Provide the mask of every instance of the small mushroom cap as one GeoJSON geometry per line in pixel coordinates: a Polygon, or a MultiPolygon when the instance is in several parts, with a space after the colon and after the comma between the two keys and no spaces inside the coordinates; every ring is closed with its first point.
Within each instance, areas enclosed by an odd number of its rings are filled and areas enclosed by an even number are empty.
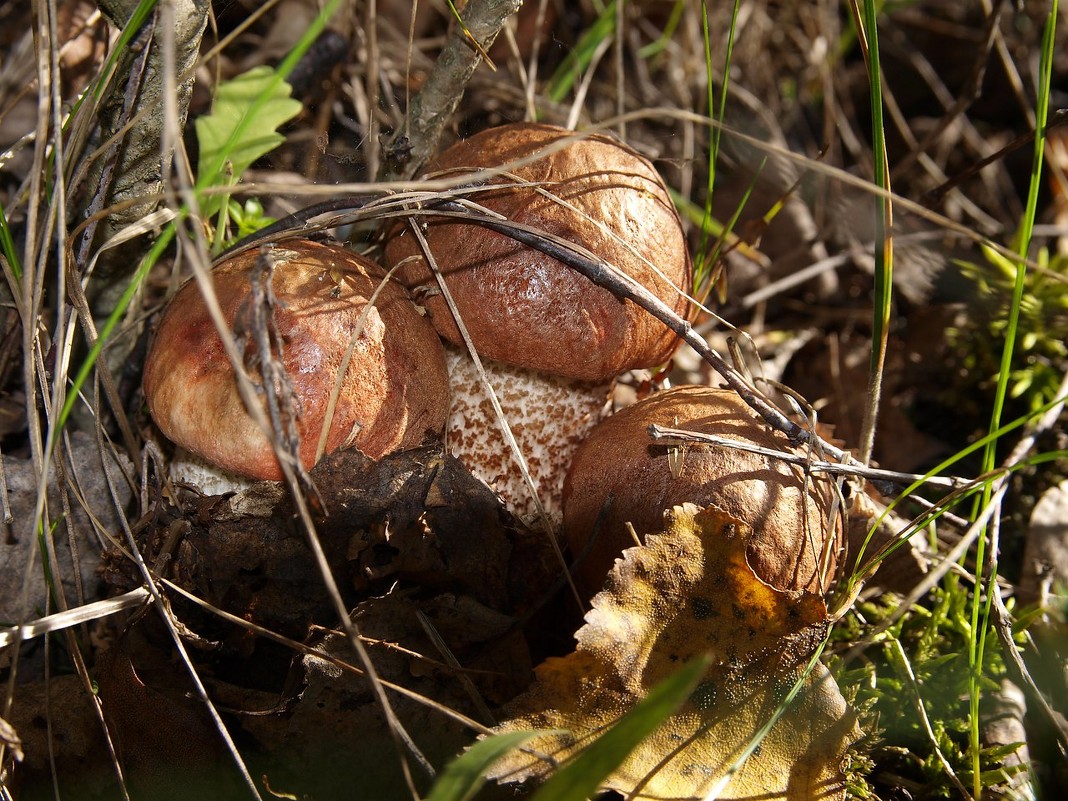
{"type": "MultiPolygon", "coordinates": [[[[692,292],[692,268],[680,220],[661,177],[646,159],[611,137],[597,134],[567,142],[574,132],[546,124],[520,123],[488,129],[449,148],[428,168],[428,172],[463,172],[506,165],[544,153],[541,157],[488,180],[502,189],[476,193],[471,200],[518,223],[540,229],[588,249],[653,291],[682,317],[689,315],[688,301],[678,292],[692,292]],[[515,185],[519,182],[546,182],[539,188],[515,185]]],[[[677,336],[633,302],[621,300],[560,262],[510,238],[472,224],[438,221],[429,223],[425,236],[479,353],[487,358],[588,381],[603,381],[635,368],[653,366],[667,360],[677,344],[677,336]]],[[[385,261],[390,267],[404,261],[399,276],[429,312],[441,336],[456,344],[463,342],[418,244],[406,226],[396,226],[385,249],[385,261]]]]}
{"type": "MultiPolygon", "coordinates": [[[[448,386],[442,347],[435,331],[396,283],[387,282],[359,326],[370,296],[387,278],[379,266],[339,245],[299,240],[287,240],[262,253],[255,250],[238,254],[215,267],[211,274],[222,314],[246,355],[246,365],[254,381],[262,381],[251,324],[252,275],[261,257],[273,261],[271,288],[274,294],[273,319],[282,351],[275,354],[291,384],[300,442],[300,460],[306,469],[313,465],[328,406],[346,351],[359,331],[330,425],[325,452],[353,446],[374,460],[397,450],[419,446],[429,434],[442,435],[448,408],[448,386]]],[[[283,475],[270,443],[243,406],[231,364],[196,283],[191,281],[179,290],[163,315],[146,362],[143,384],[149,410],[163,434],[177,444],[228,471],[258,479],[279,480],[283,475]]]]}
{"type": "Polygon", "coordinates": [[[769,426],[732,391],[685,385],[649,397],[601,422],[577,450],[566,478],[563,492],[564,530],[574,558],[582,559],[575,574],[579,588],[591,595],[601,589],[606,575],[622,550],[635,544],[624,524],[630,522],[639,535],[662,529],[664,512],[687,501],[702,506],[715,505],[753,528],[754,532],[746,556],[756,575],[777,589],[825,591],[836,561],[836,545],[841,529],[838,521],[829,521],[835,494],[834,482],[825,477],[805,476],[800,468],[771,457],[725,447],[694,444],[673,447],[650,439],[647,428],[653,424],[708,433],[788,453],[803,454],[769,426]]]}

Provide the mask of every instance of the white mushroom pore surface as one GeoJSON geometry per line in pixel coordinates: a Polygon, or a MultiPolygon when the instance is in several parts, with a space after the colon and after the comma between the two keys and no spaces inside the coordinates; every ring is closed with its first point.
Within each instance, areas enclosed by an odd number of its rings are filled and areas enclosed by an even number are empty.
{"type": "Polygon", "coordinates": [[[168,471],[169,478],[173,482],[194,487],[201,493],[208,496],[240,492],[255,484],[255,480],[224,469],[183,447],[176,446],[168,471]]]}

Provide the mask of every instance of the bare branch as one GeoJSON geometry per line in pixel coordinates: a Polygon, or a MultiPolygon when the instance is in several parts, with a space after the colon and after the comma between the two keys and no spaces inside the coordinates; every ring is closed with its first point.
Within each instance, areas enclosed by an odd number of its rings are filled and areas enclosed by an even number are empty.
{"type": "Polygon", "coordinates": [[[412,177],[419,168],[435,151],[441,132],[456,110],[465,88],[482,58],[482,53],[492,45],[508,17],[515,13],[522,4],[522,0],[470,0],[463,11],[462,24],[455,26],[438,58],[434,68],[418,93],[413,98],[407,116],[406,129],[397,132],[386,149],[385,170],[381,178],[387,180],[412,177]],[[478,47],[468,37],[473,37],[478,47]]]}

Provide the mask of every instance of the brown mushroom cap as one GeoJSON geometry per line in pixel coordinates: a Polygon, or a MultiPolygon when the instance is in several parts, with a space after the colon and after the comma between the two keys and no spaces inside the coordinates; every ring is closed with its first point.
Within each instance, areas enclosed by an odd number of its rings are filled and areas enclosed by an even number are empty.
{"type": "MultiPolygon", "coordinates": [[[[400,286],[387,282],[366,316],[345,376],[326,440],[326,452],[354,446],[373,459],[398,450],[420,445],[429,433],[442,433],[448,409],[448,385],[440,339],[400,286]]],[[[226,470],[256,479],[280,479],[282,472],[269,442],[246,410],[237,389],[233,369],[196,282],[187,282],[172,299],[159,325],[145,367],[143,383],[148,408],[160,429],[170,440],[226,470]]],[[[296,398],[301,461],[307,469],[313,465],[330,398],[341,364],[371,295],[387,278],[379,266],[341,246],[297,239],[274,245],[268,253],[274,264],[271,286],[277,300],[272,317],[282,344],[280,360],[296,398]]],[[[246,353],[256,352],[247,328],[252,272],[262,254],[254,250],[238,254],[215,267],[211,275],[222,313],[230,329],[238,328],[237,343],[247,342],[246,353]]]]}
{"type": "MultiPolygon", "coordinates": [[[[472,200],[516,222],[546,231],[588,249],[653,291],[681,316],[688,316],[688,301],[677,291],[691,292],[692,270],[682,226],[666,187],[653,166],[637,153],[609,136],[596,135],[565,142],[574,132],[545,124],[519,123],[488,129],[451,147],[428,167],[428,173],[469,171],[503,166],[547,151],[539,158],[488,180],[504,188],[474,195],[472,200]],[[516,181],[545,182],[541,189],[515,185],[516,181]]],[[[603,381],[634,368],[655,366],[669,358],[678,337],[637,305],[617,298],[560,262],[510,238],[472,224],[436,221],[427,226],[426,239],[480,355],[500,361],[586,381],[603,381]]],[[[384,259],[390,267],[403,261],[400,278],[427,308],[440,334],[458,345],[462,340],[417,242],[406,226],[397,226],[387,244],[384,259]]]]}
{"type": "Polygon", "coordinates": [[[835,548],[841,525],[828,522],[835,493],[833,482],[825,477],[805,477],[799,468],[772,457],[719,446],[691,445],[673,448],[680,457],[674,473],[668,459],[670,446],[650,440],[647,426],[655,424],[713,434],[780,451],[799,453],[781,433],[774,431],[732,391],[687,385],[651,396],[601,422],[578,449],[565,480],[563,495],[565,533],[574,557],[582,559],[575,574],[578,586],[591,595],[600,590],[608,571],[623,549],[635,544],[624,524],[631,523],[638,534],[661,530],[664,511],[688,501],[703,506],[713,504],[754,528],[746,556],[757,576],[778,589],[826,591],[826,578],[835,565],[835,548]]]}

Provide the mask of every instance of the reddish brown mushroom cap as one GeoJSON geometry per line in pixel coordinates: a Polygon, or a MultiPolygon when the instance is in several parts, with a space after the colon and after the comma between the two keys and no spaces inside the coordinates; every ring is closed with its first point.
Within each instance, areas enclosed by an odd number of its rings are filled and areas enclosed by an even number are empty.
{"type": "MultiPolygon", "coordinates": [[[[567,142],[575,133],[545,124],[519,123],[486,130],[446,150],[428,169],[428,173],[463,172],[508,165],[518,160],[537,158],[489,180],[503,188],[473,195],[472,200],[514,222],[540,229],[588,249],[647,287],[685,318],[689,306],[676,287],[687,293],[691,291],[691,265],[680,220],[661,177],[646,159],[609,136],[593,135],[567,142]],[[516,181],[545,183],[539,189],[516,185],[516,181]]],[[[654,366],[669,358],[678,337],[637,305],[617,298],[560,262],[506,236],[468,223],[431,222],[425,231],[429,247],[448,284],[477,350],[487,358],[586,381],[604,381],[630,369],[654,366]]],[[[402,262],[401,279],[427,308],[441,335],[458,345],[463,341],[418,245],[410,231],[399,225],[386,245],[386,262],[391,266],[402,262]]]]}
{"type": "Polygon", "coordinates": [[[747,550],[748,560],[757,576],[780,590],[826,590],[826,574],[834,568],[839,522],[829,521],[835,493],[833,482],[825,477],[805,476],[800,468],[771,457],[721,446],[688,445],[674,448],[676,464],[669,459],[670,446],[652,441],[647,433],[650,424],[686,429],[751,443],[769,449],[800,454],[781,433],[774,431],[732,391],[687,385],[659,393],[615,414],[598,425],[578,449],[565,480],[563,494],[564,530],[574,556],[582,559],[575,576],[581,588],[591,594],[599,591],[611,566],[623,549],[635,544],[624,524],[631,523],[639,535],[662,529],[664,511],[687,502],[703,506],[713,504],[752,527],[754,533],[747,550]]]}
{"type": "MultiPolygon", "coordinates": [[[[330,398],[345,354],[360,329],[326,439],[326,452],[353,446],[372,458],[422,443],[429,433],[441,434],[448,410],[448,383],[440,339],[398,285],[387,282],[358,327],[372,293],[386,280],[382,268],[343,247],[305,240],[288,240],[272,247],[267,254],[274,264],[271,285],[276,300],[273,319],[282,345],[279,357],[296,399],[301,462],[307,469],[313,465],[330,398]]],[[[163,434],[180,446],[231,472],[259,479],[279,479],[282,472],[269,442],[246,410],[238,392],[233,369],[196,282],[188,282],[173,298],[159,325],[146,364],[143,384],[148,408],[163,434]]],[[[253,271],[261,251],[246,251],[219,264],[211,274],[224,319],[250,353],[255,347],[247,337],[253,271]]]]}

